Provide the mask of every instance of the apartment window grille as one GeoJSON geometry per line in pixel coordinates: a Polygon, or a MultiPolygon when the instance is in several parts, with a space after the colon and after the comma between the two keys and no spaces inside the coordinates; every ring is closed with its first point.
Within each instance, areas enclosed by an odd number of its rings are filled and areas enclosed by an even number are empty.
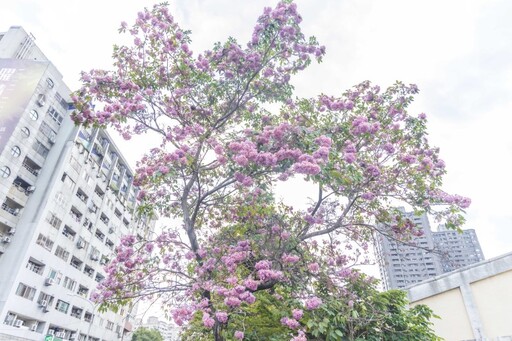
{"type": "Polygon", "coordinates": [[[23,127],[22,129],[21,127],[21,131],[24,136],[28,138],[29,136],[30,138],[30,131],[28,127],[23,127]]]}
{"type": "Polygon", "coordinates": [[[35,295],[36,289],[25,284],[20,282],[16,291],[16,295],[23,297],[32,301],[35,295]]]}
{"type": "Polygon", "coordinates": [[[63,260],[67,262],[68,258],[69,258],[70,252],[60,246],[58,246],[55,252],[55,255],[63,260]]]}
{"type": "Polygon", "coordinates": [[[38,304],[40,304],[44,301],[46,302],[48,306],[52,305],[53,303],[54,297],[42,291],[41,291],[38,297],[38,301],[37,299],[38,304]]]}
{"type": "Polygon", "coordinates": [[[76,287],[76,281],[75,281],[70,278],[66,276],[64,279],[63,284],[64,287],[69,290],[74,291],[76,287]]]}
{"type": "Polygon", "coordinates": [[[52,249],[55,242],[48,237],[42,234],[39,234],[36,244],[37,244],[43,247],[49,251],[51,252],[52,249]]]}
{"type": "Polygon", "coordinates": [[[48,223],[52,226],[57,229],[59,229],[62,223],[62,220],[57,217],[54,212],[49,212],[47,218],[48,223]]]}
{"type": "Polygon", "coordinates": [[[0,176],[4,178],[6,178],[10,176],[11,172],[10,168],[6,166],[4,166],[0,168],[0,176]]]}
{"type": "Polygon", "coordinates": [[[11,155],[16,158],[20,156],[21,152],[21,151],[20,147],[16,146],[13,146],[11,149],[11,155]]]}
{"type": "Polygon", "coordinates": [[[39,116],[38,112],[35,110],[31,110],[29,113],[29,117],[34,121],[38,120],[39,116]]]}

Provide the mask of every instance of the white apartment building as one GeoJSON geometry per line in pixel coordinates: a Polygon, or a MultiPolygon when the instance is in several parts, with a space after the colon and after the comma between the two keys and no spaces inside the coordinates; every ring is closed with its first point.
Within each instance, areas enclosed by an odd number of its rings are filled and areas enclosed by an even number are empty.
{"type": "Polygon", "coordinates": [[[475,231],[471,229],[460,232],[446,229],[441,225],[437,231],[432,231],[427,215],[416,216],[411,212],[405,212],[405,209],[401,208],[402,212],[424,233],[420,236],[416,236],[406,243],[379,235],[376,250],[378,257],[382,283],[385,290],[403,288],[468,265],[479,262],[484,259],[475,231]]]}
{"type": "Polygon", "coordinates": [[[19,27],[11,27],[8,31],[0,34],[0,305],[0,340],[18,341],[33,340],[86,340],[103,341],[122,340],[125,333],[131,331],[130,310],[122,309],[117,313],[111,312],[99,313],[95,304],[89,300],[92,291],[106,276],[104,266],[112,257],[121,237],[129,233],[143,236],[153,228],[155,221],[135,216],[137,188],[132,185],[133,173],[107,133],[99,129],[76,127],[69,117],[71,108],[70,91],[62,81],[62,76],[34,43],[34,38],[19,27]]]}

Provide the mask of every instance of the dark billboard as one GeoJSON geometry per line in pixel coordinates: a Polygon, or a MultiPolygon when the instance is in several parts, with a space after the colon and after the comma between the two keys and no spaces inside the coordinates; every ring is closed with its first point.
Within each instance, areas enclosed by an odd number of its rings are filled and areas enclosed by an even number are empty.
{"type": "Polygon", "coordinates": [[[4,59],[0,59],[0,152],[3,152],[7,143],[18,123],[36,89],[39,82],[49,64],[48,62],[41,62],[28,60],[4,59]]]}

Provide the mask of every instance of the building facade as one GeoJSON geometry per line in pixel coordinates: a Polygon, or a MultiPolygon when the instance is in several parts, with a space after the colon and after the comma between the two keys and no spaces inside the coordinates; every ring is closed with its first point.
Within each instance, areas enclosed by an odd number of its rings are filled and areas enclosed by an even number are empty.
{"type": "Polygon", "coordinates": [[[11,27],[6,33],[0,33],[0,199],[2,203],[0,213],[0,340],[119,340],[130,329],[130,311],[122,309],[117,313],[111,312],[99,313],[95,304],[90,299],[91,292],[106,277],[103,267],[113,257],[115,248],[124,234],[144,235],[153,228],[154,220],[135,216],[137,189],[132,183],[133,173],[107,133],[99,129],[76,127],[69,117],[71,109],[70,91],[63,82],[60,74],[34,43],[34,38],[19,27],[11,27]]]}
{"type": "Polygon", "coordinates": [[[407,242],[401,242],[379,234],[376,249],[383,286],[385,290],[403,288],[464,266],[478,262],[484,259],[479,243],[474,230],[466,230],[461,233],[456,231],[446,230],[442,225],[436,233],[432,231],[427,215],[416,216],[411,212],[407,212],[402,208],[402,212],[406,214],[407,218],[411,219],[422,232],[422,236],[416,236],[407,242]]]}

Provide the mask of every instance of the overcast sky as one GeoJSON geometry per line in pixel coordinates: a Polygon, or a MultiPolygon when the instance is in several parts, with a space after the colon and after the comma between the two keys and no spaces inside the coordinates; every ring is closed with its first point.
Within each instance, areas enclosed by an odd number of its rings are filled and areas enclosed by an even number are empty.
{"type": "MultiPolygon", "coordinates": [[[[366,79],[385,87],[397,80],[417,84],[421,91],[410,111],[414,113],[426,112],[429,118],[429,130],[432,143],[441,147],[441,154],[447,165],[448,175],[444,181],[447,192],[469,196],[474,202],[467,211],[467,227],[476,229],[486,259],[512,251],[512,183],[510,179],[512,159],[512,134],[510,130],[512,106],[512,1],[432,0],[428,1],[330,0],[314,1],[298,0],[298,5],[304,19],[303,28],[306,35],[315,35],[328,51],[322,64],[312,66],[294,80],[299,96],[314,96],[320,93],[339,94],[349,87],[366,79]]],[[[36,43],[61,72],[70,88],[77,89],[79,71],[94,68],[108,68],[111,64],[112,44],[122,41],[117,32],[121,20],[132,22],[139,10],[158,1],[114,0],[65,1],[53,0],[0,1],[0,31],[19,24],[36,37],[36,43]]],[[[192,30],[193,50],[197,53],[233,35],[245,46],[257,18],[264,6],[275,6],[276,0],[171,0],[171,10],[182,27],[192,30]]],[[[137,154],[127,158],[134,160],[137,154]]]]}

